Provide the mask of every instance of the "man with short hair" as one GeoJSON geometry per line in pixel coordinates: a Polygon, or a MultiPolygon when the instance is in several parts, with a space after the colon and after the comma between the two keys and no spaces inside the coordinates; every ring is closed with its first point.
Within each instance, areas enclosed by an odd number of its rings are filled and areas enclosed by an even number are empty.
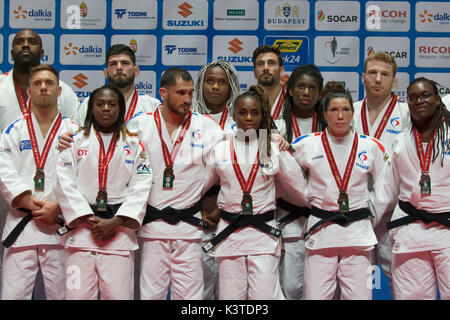
{"type": "MultiPolygon", "coordinates": [[[[136,59],[134,51],[128,46],[124,44],[115,44],[110,47],[106,54],[106,67],[104,70],[104,74],[109,83],[117,87],[122,93],[125,99],[127,108],[126,110],[125,121],[129,120],[136,114],[140,112],[148,113],[149,112],[153,112],[160,103],[161,102],[157,99],[144,94],[139,94],[135,88],[135,78],[139,75],[140,71],[139,66],[136,65],[136,59]]],[[[85,120],[89,98],[86,98],[81,104],[78,110],[77,116],[75,120],[79,125],[83,126],[85,120]]]]}
{"type": "Polygon", "coordinates": [[[6,248],[3,256],[2,291],[2,300],[31,299],[37,273],[41,269],[47,299],[64,299],[65,288],[63,262],[64,252],[56,232],[59,227],[61,210],[54,196],[56,162],[58,158],[57,138],[62,132],[78,130],[78,126],[68,118],[62,116],[58,109],[58,98],[62,92],[57,71],[49,65],[38,65],[31,69],[29,75],[29,84],[25,91],[30,101],[30,111],[11,124],[3,133],[0,140],[0,192],[10,207],[3,230],[2,243],[6,248]]]}
{"type": "MultiPolygon", "coordinates": [[[[40,64],[40,60],[44,53],[40,36],[33,29],[24,29],[17,32],[12,43],[11,55],[14,62],[13,69],[8,72],[0,76],[0,131],[4,131],[10,124],[25,113],[28,107],[27,99],[29,98],[26,92],[29,80],[31,68],[40,64]]],[[[68,116],[71,120],[75,117],[77,109],[79,103],[75,94],[69,86],[60,80],[59,85],[62,89],[61,94],[58,98],[58,108],[63,116],[68,116]]]]}
{"type": "MultiPolygon", "coordinates": [[[[387,154],[391,155],[394,141],[398,135],[411,124],[408,104],[403,102],[398,101],[398,96],[391,91],[396,82],[397,64],[392,56],[384,52],[374,52],[366,59],[364,71],[362,78],[366,93],[366,97],[362,100],[354,103],[354,115],[353,120],[355,129],[358,133],[374,137],[380,141],[386,149],[387,154]]],[[[389,281],[390,286],[392,289],[391,260],[391,250],[389,234],[385,224],[390,220],[391,214],[386,214],[381,222],[375,226],[375,232],[377,236],[378,244],[373,252],[377,256],[373,259],[375,264],[380,264],[389,281]]],[[[373,208],[373,192],[370,192],[372,212],[375,212],[373,208]]]]}
{"type": "Polygon", "coordinates": [[[159,92],[164,102],[151,114],[141,114],[128,121],[127,128],[133,132],[137,132],[148,153],[152,167],[154,182],[150,191],[144,225],[139,233],[142,241],[141,256],[140,297],[145,300],[159,300],[166,299],[169,286],[172,299],[201,300],[203,291],[202,252],[201,243],[203,232],[208,225],[201,217],[199,202],[204,188],[205,162],[209,153],[224,134],[218,124],[211,118],[191,111],[191,103],[194,90],[194,84],[191,76],[184,68],[173,67],[166,70],[161,77],[159,92]]]}
{"type": "Polygon", "coordinates": [[[284,69],[282,55],[278,48],[270,45],[261,45],[254,50],[253,53],[254,76],[257,80],[257,84],[263,88],[269,99],[269,102],[272,107],[271,115],[274,120],[280,118],[282,114],[282,109],[284,97],[284,91],[280,81],[284,74],[284,69]]]}

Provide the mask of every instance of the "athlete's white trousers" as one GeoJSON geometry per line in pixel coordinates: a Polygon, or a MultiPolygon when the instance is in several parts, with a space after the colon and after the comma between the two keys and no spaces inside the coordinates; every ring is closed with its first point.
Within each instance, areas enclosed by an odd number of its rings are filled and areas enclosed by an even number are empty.
{"type": "Polygon", "coordinates": [[[56,245],[41,245],[35,246],[13,248],[15,247],[5,248],[3,259],[2,278],[2,300],[18,300],[31,299],[34,286],[37,274],[40,267],[43,278],[47,300],[61,300],[65,298],[64,279],[64,250],[62,246],[56,245]]]}
{"type": "Polygon", "coordinates": [[[279,257],[271,254],[262,254],[260,255],[237,256],[231,257],[218,257],[219,273],[219,299],[224,300],[283,300],[284,296],[281,289],[279,278],[279,257]]]}
{"type": "Polygon", "coordinates": [[[331,300],[335,294],[337,282],[339,282],[342,300],[372,300],[372,270],[370,262],[370,251],[364,251],[349,247],[343,247],[341,248],[331,248],[314,250],[306,249],[304,276],[304,298],[307,300],[331,300]]]}
{"type": "Polygon", "coordinates": [[[170,286],[170,296],[172,300],[202,300],[203,294],[203,278],[202,255],[201,240],[177,240],[155,239],[143,239],[142,244],[141,253],[140,296],[142,300],[165,300],[170,286]]]}
{"type": "Polygon", "coordinates": [[[392,254],[392,269],[393,281],[394,299],[399,300],[427,300],[436,299],[437,295],[437,287],[439,286],[440,296],[442,300],[450,300],[450,247],[446,249],[408,253],[392,254]]]}
{"type": "Polygon", "coordinates": [[[280,267],[280,278],[281,288],[287,300],[301,300],[303,296],[304,269],[305,249],[304,241],[301,237],[284,238],[284,253],[281,258],[280,267]]]}
{"type": "Polygon", "coordinates": [[[102,252],[78,250],[70,248],[66,250],[66,300],[97,300],[99,292],[101,300],[132,300],[134,296],[134,252],[130,251],[123,255],[100,253],[102,252]]]}

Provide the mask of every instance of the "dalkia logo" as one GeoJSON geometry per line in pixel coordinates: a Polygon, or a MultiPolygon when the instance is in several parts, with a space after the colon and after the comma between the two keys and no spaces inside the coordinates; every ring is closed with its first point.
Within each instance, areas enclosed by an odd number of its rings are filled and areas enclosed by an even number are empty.
{"type": "Polygon", "coordinates": [[[235,54],[244,49],[240,46],[243,45],[243,42],[236,38],[231,41],[227,43],[230,44],[231,48],[230,46],[228,49],[235,54]]]}
{"type": "Polygon", "coordinates": [[[65,54],[66,55],[77,55],[78,47],[73,45],[72,41],[71,43],[70,41],[67,46],[64,46],[65,54]]]}
{"type": "Polygon", "coordinates": [[[185,18],[186,18],[192,14],[193,12],[189,9],[193,9],[193,6],[186,2],[177,7],[181,10],[177,12],[179,14],[185,18]]]}
{"type": "Polygon", "coordinates": [[[22,6],[19,6],[17,9],[13,10],[14,15],[15,19],[19,19],[21,18],[26,19],[27,17],[28,11],[22,8],[22,6]]]}
{"type": "Polygon", "coordinates": [[[76,75],[72,78],[76,81],[72,83],[78,88],[81,89],[87,85],[88,84],[85,80],[89,79],[84,74],[80,73],[76,75]]]}
{"type": "Polygon", "coordinates": [[[297,52],[303,42],[303,40],[295,40],[285,39],[281,40],[279,39],[274,42],[273,46],[278,48],[281,52],[297,52]]]}
{"type": "Polygon", "coordinates": [[[420,20],[420,22],[424,23],[427,22],[431,23],[433,22],[432,17],[433,19],[433,15],[431,13],[430,14],[426,8],[424,11],[424,12],[419,14],[420,20]]]}

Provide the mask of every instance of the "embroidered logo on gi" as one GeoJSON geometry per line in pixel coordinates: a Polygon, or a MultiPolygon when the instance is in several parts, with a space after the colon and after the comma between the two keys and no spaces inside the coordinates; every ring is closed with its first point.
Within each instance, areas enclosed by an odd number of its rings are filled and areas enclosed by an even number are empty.
{"type": "Polygon", "coordinates": [[[204,145],[201,143],[197,143],[200,142],[201,142],[202,138],[201,130],[197,129],[192,132],[192,137],[194,141],[194,143],[191,143],[191,147],[202,148],[204,148],[204,145]]]}
{"type": "Polygon", "coordinates": [[[443,154],[446,155],[450,155],[450,139],[449,139],[445,141],[444,142],[444,149],[443,154]]]}
{"type": "Polygon", "coordinates": [[[151,174],[151,166],[148,164],[142,164],[137,167],[137,174],[151,174]]]}
{"type": "Polygon", "coordinates": [[[30,150],[32,149],[30,140],[22,140],[23,141],[20,141],[19,145],[19,149],[22,153],[23,150],[30,150]]]}
{"type": "Polygon", "coordinates": [[[369,168],[369,167],[366,162],[368,159],[367,152],[365,151],[359,152],[357,156],[358,160],[359,161],[355,162],[355,165],[363,169],[368,170],[369,168]]]}
{"type": "Polygon", "coordinates": [[[128,156],[129,155],[130,155],[131,152],[129,147],[130,146],[126,145],[125,144],[124,149],[128,156]]]}
{"type": "Polygon", "coordinates": [[[398,134],[402,131],[398,130],[400,127],[400,119],[399,117],[395,117],[391,119],[390,120],[389,122],[392,128],[386,128],[386,132],[396,134],[398,134]]]}

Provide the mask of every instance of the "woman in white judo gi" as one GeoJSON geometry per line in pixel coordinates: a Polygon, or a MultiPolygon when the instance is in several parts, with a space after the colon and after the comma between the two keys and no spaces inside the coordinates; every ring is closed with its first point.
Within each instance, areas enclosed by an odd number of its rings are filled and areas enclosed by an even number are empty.
{"type": "Polygon", "coordinates": [[[324,113],[328,126],[322,133],[314,133],[298,138],[292,145],[296,151],[295,157],[308,176],[308,197],[311,207],[311,214],[306,223],[305,244],[306,250],[304,276],[304,299],[333,299],[338,281],[341,291],[341,299],[372,299],[370,252],[377,242],[370,219],[371,213],[368,207],[369,194],[367,188],[370,174],[377,185],[379,177],[385,166],[385,149],[378,140],[358,134],[351,128],[351,121],[353,116],[352,97],[348,91],[336,90],[331,89],[324,98],[323,103],[324,113]]]}
{"type": "Polygon", "coordinates": [[[434,81],[422,77],[414,80],[407,88],[407,96],[412,125],[398,136],[394,144],[391,169],[387,172],[383,185],[383,196],[376,205],[378,211],[390,212],[398,201],[399,205],[395,208],[391,220],[387,225],[392,240],[392,268],[394,299],[436,299],[438,287],[442,300],[450,300],[450,200],[449,196],[450,186],[450,114],[440,98],[437,85],[434,81]]]}
{"type": "Polygon", "coordinates": [[[133,299],[134,252],[138,247],[135,231],[141,227],[152,178],[151,169],[146,152],[137,137],[126,130],[124,125],[125,101],[120,91],[111,85],[106,85],[93,91],[89,100],[87,121],[82,131],[75,134],[72,147],[61,152],[58,160],[56,196],[60,202],[63,215],[68,227],[72,228],[65,237],[66,259],[66,299],[97,299],[100,290],[101,299],[133,299]]]}
{"type": "Polygon", "coordinates": [[[306,186],[300,168],[290,153],[279,151],[277,143],[272,142],[269,131],[271,127],[270,106],[266,95],[260,87],[252,86],[249,91],[238,96],[235,101],[233,116],[238,128],[237,133],[225,141],[219,142],[215,148],[209,163],[211,167],[211,184],[220,180],[220,191],[218,197],[218,207],[222,210],[216,237],[204,248],[218,258],[220,299],[284,299],[279,282],[279,260],[281,249],[279,238],[281,233],[274,218],[274,211],[276,206],[275,189],[275,182],[279,180],[281,187],[293,194],[297,205],[306,206],[306,199],[303,191],[306,186]]]}

